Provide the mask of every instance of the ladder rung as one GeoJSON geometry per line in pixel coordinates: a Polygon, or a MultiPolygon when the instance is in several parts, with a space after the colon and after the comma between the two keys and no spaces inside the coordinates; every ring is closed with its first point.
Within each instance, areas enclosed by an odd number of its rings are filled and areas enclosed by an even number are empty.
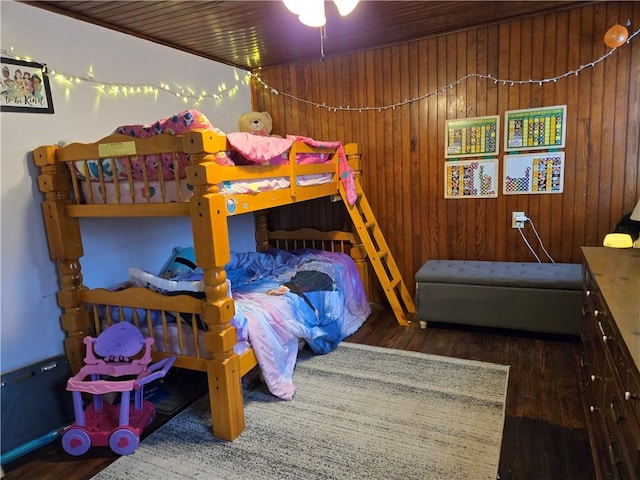
{"type": "Polygon", "coordinates": [[[343,187],[340,187],[340,194],[346,206],[354,225],[359,231],[364,227],[361,238],[364,248],[382,287],[399,324],[405,326],[411,323],[405,314],[405,310],[409,313],[415,313],[415,307],[412,299],[408,292],[378,225],[369,206],[365,195],[359,183],[356,181],[357,191],[357,198],[356,205],[351,206],[347,203],[346,192],[343,187]]]}

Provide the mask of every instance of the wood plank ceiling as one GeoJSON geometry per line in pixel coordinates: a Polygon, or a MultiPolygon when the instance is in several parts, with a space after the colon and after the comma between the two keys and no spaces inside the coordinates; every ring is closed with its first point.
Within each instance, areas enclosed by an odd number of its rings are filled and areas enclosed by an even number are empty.
{"type": "Polygon", "coordinates": [[[383,46],[397,44],[489,24],[508,19],[564,9],[592,2],[556,1],[362,1],[348,17],[340,17],[332,2],[326,2],[327,25],[324,41],[320,29],[307,27],[299,23],[296,17],[279,1],[75,1],[25,1],[25,3],[171,47],[226,64],[249,70],[261,67],[279,66],[321,59],[321,52],[327,57],[383,46]]]}

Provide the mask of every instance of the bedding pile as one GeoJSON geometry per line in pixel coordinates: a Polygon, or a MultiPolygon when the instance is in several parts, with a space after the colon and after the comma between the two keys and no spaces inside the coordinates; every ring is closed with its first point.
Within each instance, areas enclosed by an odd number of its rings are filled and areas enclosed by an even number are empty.
{"type": "MultiPolygon", "coordinates": [[[[232,254],[232,259],[226,268],[229,293],[234,300],[236,312],[231,324],[237,329],[238,340],[234,350],[239,355],[252,345],[264,380],[271,394],[283,399],[292,399],[296,391],[292,379],[300,342],[304,341],[314,353],[325,354],[335,349],[342,340],[356,331],[364,322],[371,312],[358,271],[351,257],[342,253],[305,249],[293,252],[271,250],[265,253],[249,252],[232,254]]],[[[130,269],[130,280],[133,284],[171,295],[184,294],[204,297],[201,271],[192,263],[193,249],[177,249],[158,276],[136,268],[130,269]]],[[[153,320],[157,347],[163,348],[163,328],[157,315],[153,320]]],[[[183,335],[193,338],[187,326],[182,326],[183,335]]],[[[167,349],[173,353],[180,352],[175,344],[167,349]]]]}
{"type": "MultiPolygon", "coordinates": [[[[75,162],[76,175],[82,182],[84,199],[100,198],[105,203],[135,203],[143,200],[151,202],[168,202],[183,201],[192,195],[192,187],[184,181],[176,183],[176,179],[186,179],[185,168],[191,163],[186,153],[168,154],[94,159],[75,162]],[[170,183],[174,188],[163,188],[170,183]]],[[[302,136],[289,135],[285,138],[268,137],[242,132],[233,132],[226,135],[231,149],[214,154],[215,162],[222,166],[276,166],[289,164],[289,152],[294,142],[302,142],[310,146],[337,150],[339,159],[338,172],[350,203],[355,203],[356,195],[354,175],[347,161],[343,145],[339,142],[325,142],[302,136]]],[[[161,134],[178,135],[195,130],[208,130],[220,135],[226,134],[212,125],[205,115],[198,111],[191,109],[157,121],[152,124],[136,124],[117,127],[113,133],[123,134],[137,138],[147,138],[161,134]]],[[[226,194],[240,194],[288,188],[290,184],[290,177],[261,178],[249,181],[239,180],[222,182],[218,187],[220,192],[226,194]]],[[[298,153],[295,160],[299,165],[325,163],[332,161],[329,153],[298,153]]],[[[332,173],[308,175],[298,175],[296,181],[298,186],[316,185],[332,181],[332,173]]]]}

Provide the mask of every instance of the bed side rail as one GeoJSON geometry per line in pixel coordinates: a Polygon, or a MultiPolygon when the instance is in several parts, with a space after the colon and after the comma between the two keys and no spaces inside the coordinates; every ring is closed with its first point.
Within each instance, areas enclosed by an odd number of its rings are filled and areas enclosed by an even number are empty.
{"type": "MultiPolygon", "coordinates": [[[[226,137],[211,131],[198,130],[175,136],[162,134],[147,138],[137,138],[120,134],[111,135],[93,143],[73,143],[62,147],[54,146],[41,147],[33,151],[34,163],[43,170],[38,180],[41,192],[54,192],[58,197],[67,196],[76,205],[108,206],[106,209],[70,210],[73,216],[118,216],[123,214],[150,215],[154,213],[137,207],[147,205],[185,203],[194,194],[194,185],[210,194],[218,190],[216,186],[226,181],[253,180],[288,176],[292,198],[298,197],[298,178],[303,175],[333,174],[333,184],[339,179],[337,149],[313,147],[296,141],[290,151],[289,165],[275,166],[227,166],[218,160],[232,150],[226,137]],[[322,153],[328,156],[328,163],[298,164],[296,154],[322,153]],[[115,205],[135,206],[133,211],[120,212],[115,205]]],[[[360,152],[354,153],[354,143],[345,147],[350,165],[360,152]]],[[[188,214],[186,207],[182,210],[166,212],[158,209],[157,215],[170,214],[188,214]]],[[[311,197],[327,195],[326,188],[311,197]]]]}
{"type": "Polygon", "coordinates": [[[131,287],[116,291],[104,289],[95,289],[83,291],[81,295],[83,303],[87,305],[92,327],[92,334],[98,335],[106,328],[114,323],[126,321],[140,329],[145,337],[154,337],[153,352],[171,354],[190,358],[189,369],[200,364],[200,369],[206,369],[205,360],[211,356],[204,346],[204,323],[199,319],[204,300],[186,295],[167,296],[141,287],[131,287]]]}
{"type": "Polygon", "coordinates": [[[357,239],[356,235],[350,232],[340,231],[321,231],[309,228],[293,231],[275,231],[267,232],[268,238],[268,243],[270,247],[284,250],[296,250],[305,248],[344,253],[350,256],[352,248],[357,244],[357,239]]]}
{"type": "Polygon", "coordinates": [[[191,161],[183,151],[182,138],[165,134],[144,138],[134,138],[127,135],[115,134],[106,137],[94,143],[74,143],[61,147],[52,146],[39,148],[33,151],[34,163],[42,169],[42,174],[39,178],[40,190],[45,192],[44,188],[50,189],[52,184],[68,190],[75,204],[105,205],[162,203],[185,202],[191,194],[186,178],[185,169],[191,161]],[[70,181],[60,183],[61,177],[65,177],[70,181]]]}
{"type": "Polygon", "coordinates": [[[266,211],[256,212],[256,251],[264,251],[270,248],[275,248],[285,250],[295,250],[307,248],[343,253],[351,256],[355,264],[368,295],[371,290],[372,280],[370,274],[365,249],[356,233],[345,231],[322,231],[310,228],[288,231],[269,231],[267,227],[266,211]]]}
{"type": "Polygon", "coordinates": [[[184,151],[191,156],[193,165],[188,172],[188,178],[191,184],[198,186],[205,185],[215,186],[225,181],[252,180],[280,177],[288,177],[290,181],[290,197],[296,198],[298,186],[297,178],[302,175],[332,174],[332,183],[337,183],[339,171],[338,152],[337,148],[315,147],[301,141],[295,141],[288,152],[289,158],[288,164],[282,165],[257,165],[227,166],[216,163],[214,155],[219,147],[214,132],[187,132],[182,136],[183,140],[184,151]],[[322,163],[301,163],[297,161],[299,155],[306,154],[322,154],[328,159],[322,163]]]}

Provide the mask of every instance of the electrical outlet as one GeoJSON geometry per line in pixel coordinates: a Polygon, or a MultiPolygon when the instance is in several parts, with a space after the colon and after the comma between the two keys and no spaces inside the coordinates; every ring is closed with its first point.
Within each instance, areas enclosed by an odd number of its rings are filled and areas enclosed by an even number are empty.
{"type": "Polygon", "coordinates": [[[524,226],[524,222],[522,221],[515,220],[519,217],[524,217],[526,213],[522,212],[512,212],[512,228],[523,228],[524,226]]]}

